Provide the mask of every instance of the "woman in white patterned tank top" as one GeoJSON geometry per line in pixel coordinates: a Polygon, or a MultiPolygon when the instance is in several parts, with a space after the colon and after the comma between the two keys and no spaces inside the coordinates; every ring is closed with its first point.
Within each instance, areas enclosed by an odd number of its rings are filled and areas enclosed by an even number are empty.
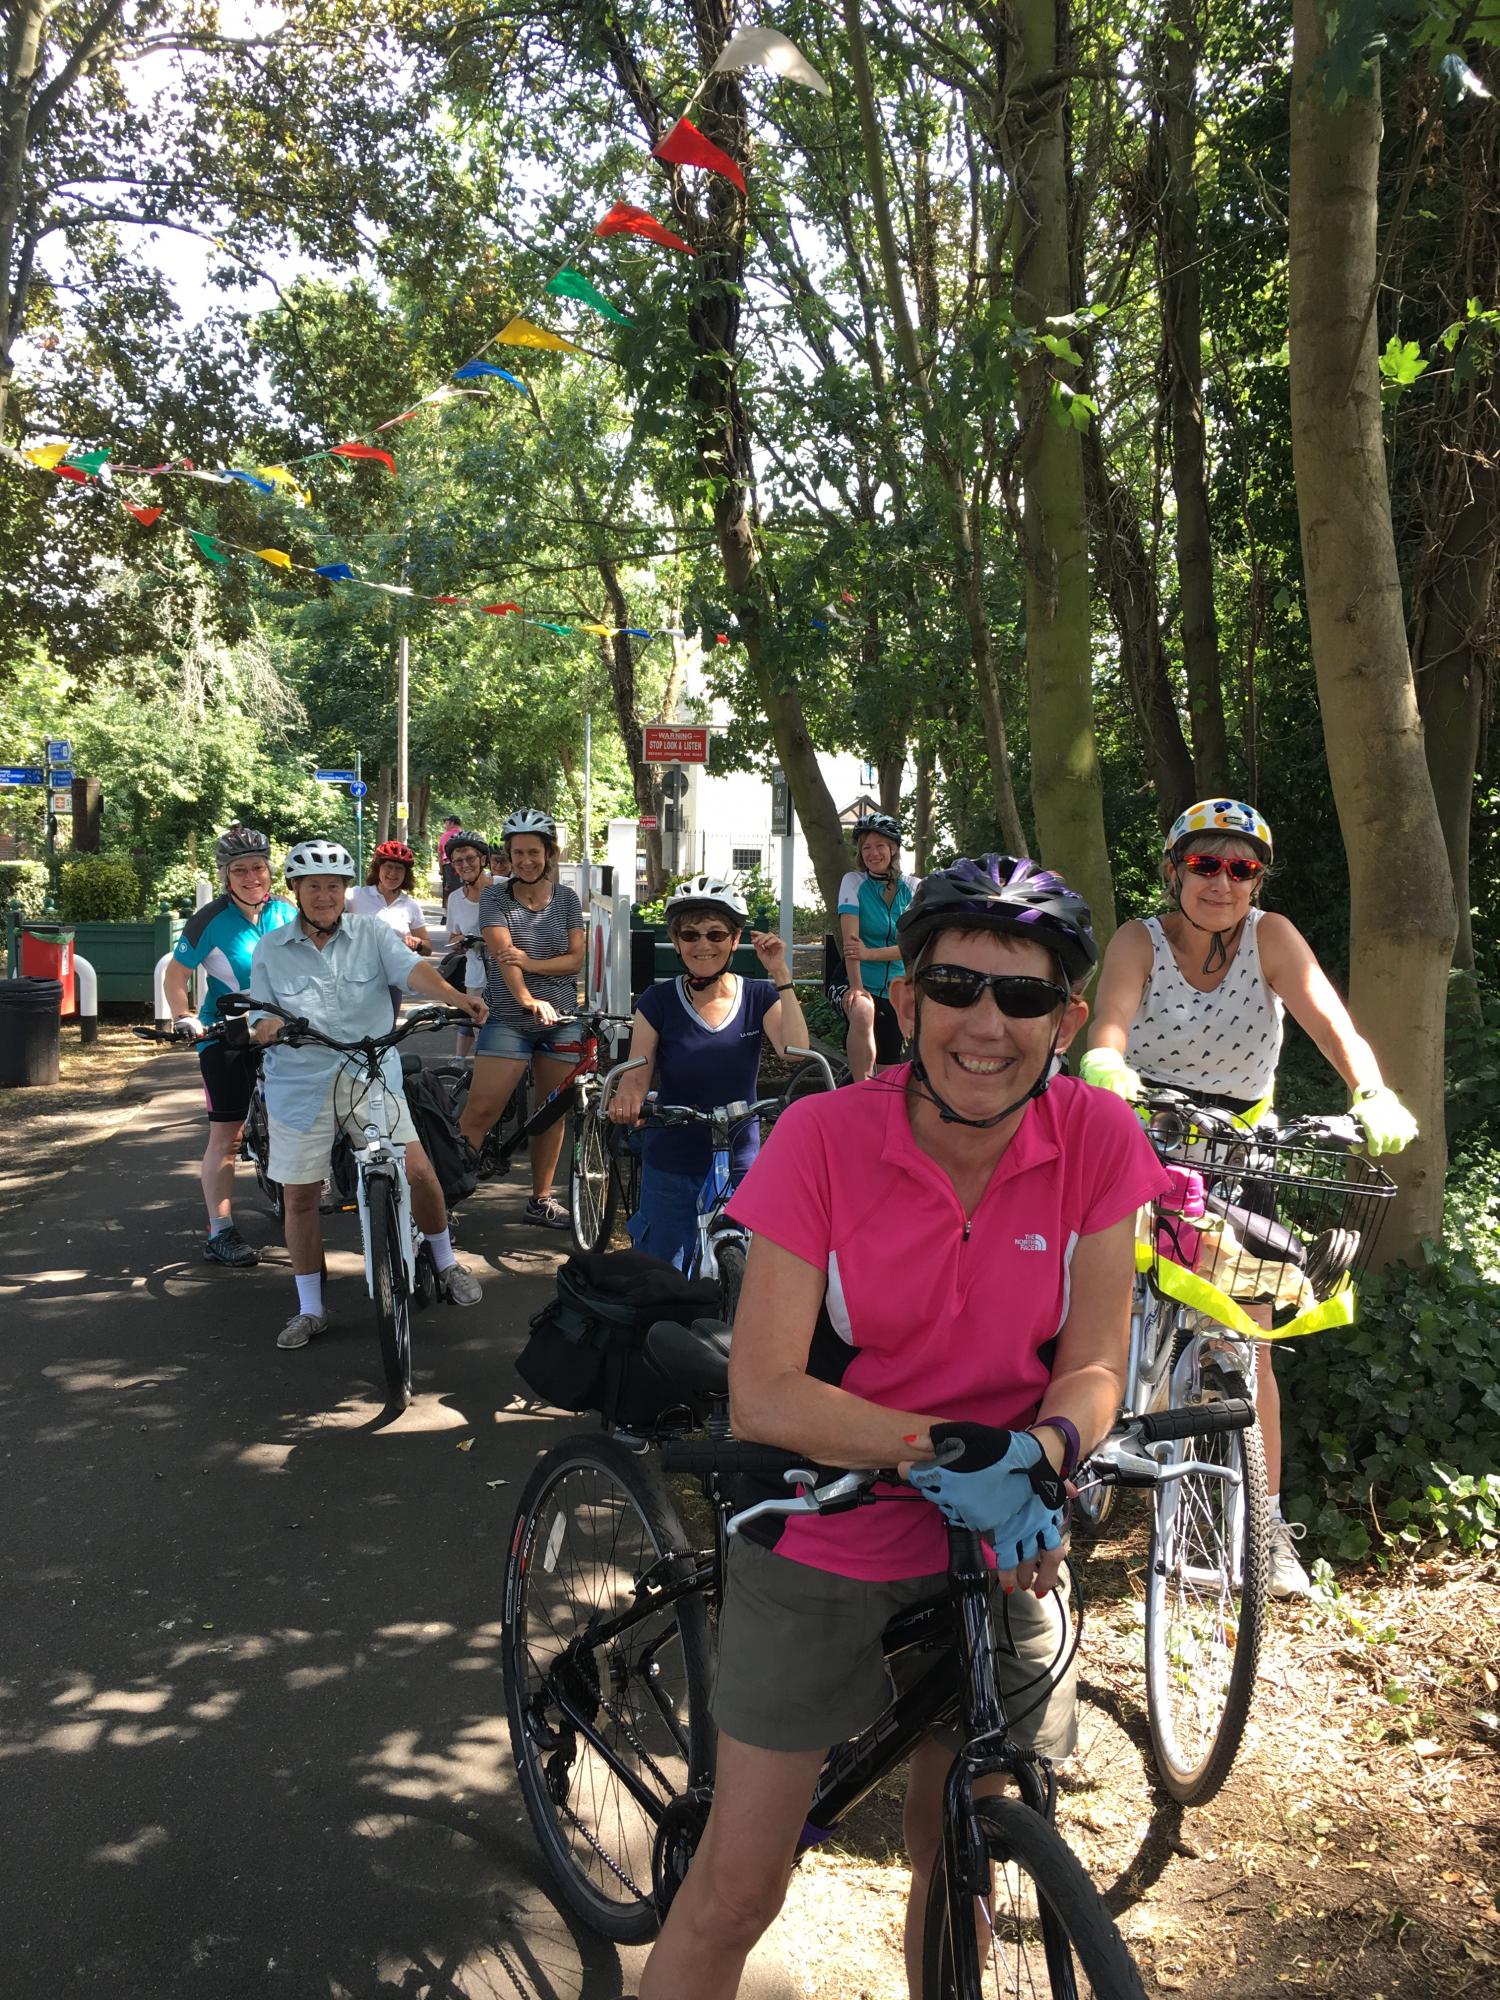
{"type": "MultiPolygon", "coordinates": [[[[1089,1050],[1080,1067],[1085,1080],[1133,1099],[1144,1078],[1255,1120],[1269,1110],[1286,1009],[1303,1028],[1349,1087],[1372,1154],[1399,1151],[1417,1134],[1415,1122],[1383,1080],[1377,1060],[1305,939],[1287,918],[1258,908],[1260,889],[1274,852],[1270,827],[1252,805],[1214,798],[1189,807],[1174,823],[1164,843],[1162,874],[1171,908],[1162,917],[1122,924],[1105,951],[1089,1050]]],[[[1271,1590],[1277,1596],[1304,1595],[1310,1585],[1280,1512],[1281,1410],[1269,1344],[1262,1344],[1257,1371],[1257,1401],[1272,1499],[1271,1590]]]]}

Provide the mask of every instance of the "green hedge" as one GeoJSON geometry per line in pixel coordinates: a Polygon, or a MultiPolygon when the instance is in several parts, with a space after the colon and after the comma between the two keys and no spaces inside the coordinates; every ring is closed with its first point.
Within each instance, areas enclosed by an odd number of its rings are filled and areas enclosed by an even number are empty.
{"type": "Polygon", "coordinates": [[[143,884],[130,861],[119,856],[89,855],[71,858],[62,865],[59,890],[59,909],[64,922],[125,922],[137,919],[141,910],[143,884]]]}
{"type": "Polygon", "coordinates": [[[44,862],[19,860],[0,862],[0,910],[18,901],[24,916],[33,919],[41,917],[48,893],[48,869],[44,862]]]}

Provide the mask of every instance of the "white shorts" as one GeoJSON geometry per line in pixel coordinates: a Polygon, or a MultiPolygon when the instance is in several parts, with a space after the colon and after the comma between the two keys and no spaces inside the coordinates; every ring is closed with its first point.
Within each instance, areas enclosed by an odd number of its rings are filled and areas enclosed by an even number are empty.
{"type": "MultiPolygon", "coordinates": [[[[273,1091],[267,1090],[269,1178],[283,1185],[306,1185],[322,1182],[329,1170],[332,1146],[339,1130],[346,1131],[356,1144],[363,1143],[367,1118],[363,1084],[342,1076],[321,1105],[314,1128],[306,1133],[275,1117],[273,1091]]],[[[405,1145],[419,1138],[402,1090],[386,1093],[396,1115],[389,1135],[394,1144],[405,1145]]]]}

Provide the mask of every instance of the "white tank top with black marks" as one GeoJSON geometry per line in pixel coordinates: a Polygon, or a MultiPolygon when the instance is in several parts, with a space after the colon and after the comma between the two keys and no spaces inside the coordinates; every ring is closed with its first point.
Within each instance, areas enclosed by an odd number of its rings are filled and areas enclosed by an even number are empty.
{"type": "Polygon", "coordinates": [[[1128,1036],[1127,1061],[1146,1078],[1172,1087],[1253,1102],[1271,1091],[1282,1043],[1284,1006],[1263,975],[1257,931],[1262,912],[1251,908],[1227,975],[1213,991],[1199,992],[1183,977],[1158,918],[1143,920],[1152,942],[1152,968],[1128,1036]]]}

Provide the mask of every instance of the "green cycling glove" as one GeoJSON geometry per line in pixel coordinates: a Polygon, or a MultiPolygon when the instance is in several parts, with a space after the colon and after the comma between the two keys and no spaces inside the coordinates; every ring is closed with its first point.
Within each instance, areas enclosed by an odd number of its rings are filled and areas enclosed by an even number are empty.
{"type": "Polygon", "coordinates": [[[1365,1127],[1368,1155],[1373,1156],[1402,1151],[1418,1134],[1418,1123],[1389,1087],[1382,1085],[1356,1092],[1351,1110],[1365,1127]]]}
{"type": "Polygon", "coordinates": [[[1098,1046],[1086,1052],[1080,1061],[1079,1072],[1083,1080],[1093,1086],[1112,1091],[1127,1101],[1134,1101],[1141,1091],[1141,1078],[1116,1050],[1098,1046]]]}

